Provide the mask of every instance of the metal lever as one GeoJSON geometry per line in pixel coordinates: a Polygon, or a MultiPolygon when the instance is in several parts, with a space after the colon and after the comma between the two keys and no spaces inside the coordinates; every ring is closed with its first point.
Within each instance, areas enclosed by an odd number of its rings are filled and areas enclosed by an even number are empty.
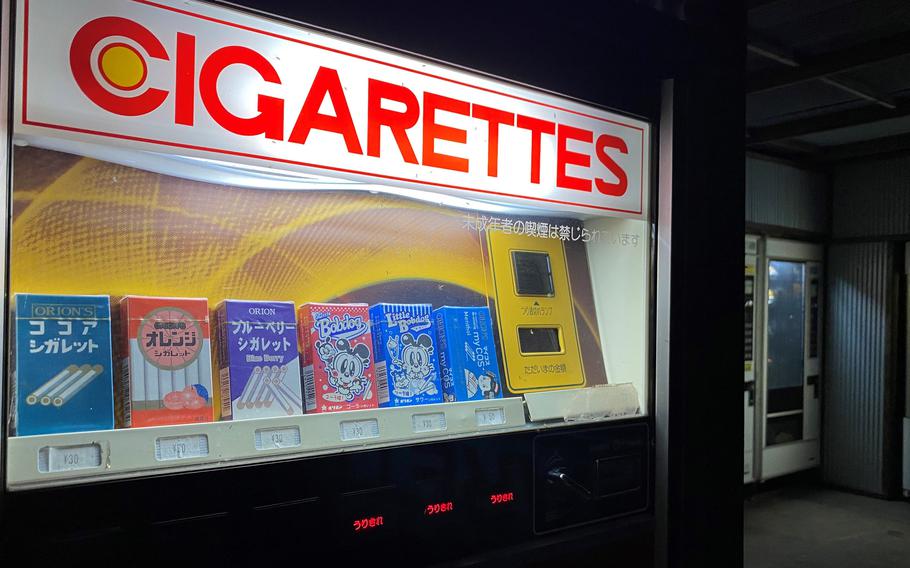
{"type": "Polygon", "coordinates": [[[579,482],[565,473],[564,468],[559,467],[552,469],[548,472],[548,476],[552,479],[560,481],[567,487],[578,493],[587,500],[591,499],[593,496],[592,492],[579,482]]]}

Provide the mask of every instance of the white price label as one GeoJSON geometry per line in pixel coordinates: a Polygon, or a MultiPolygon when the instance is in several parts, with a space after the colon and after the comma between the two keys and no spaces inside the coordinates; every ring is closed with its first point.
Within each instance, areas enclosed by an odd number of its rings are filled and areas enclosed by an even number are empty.
{"type": "Polygon", "coordinates": [[[367,439],[379,437],[379,428],[377,419],[367,419],[369,420],[349,421],[344,421],[340,423],[341,433],[341,438],[343,441],[367,439]]]}
{"type": "Polygon", "coordinates": [[[255,446],[257,450],[266,450],[297,447],[301,445],[301,440],[300,429],[296,426],[283,428],[261,429],[255,430],[255,446]]]}
{"type": "Polygon", "coordinates": [[[476,410],[476,421],[478,427],[492,426],[506,424],[504,410],[501,406],[497,408],[488,408],[476,410]]]}
{"type": "Polygon", "coordinates": [[[44,447],[39,450],[38,459],[38,468],[41,473],[59,472],[100,467],[102,460],[101,446],[95,443],[75,446],[61,447],[44,447]]]}
{"type": "Polygon", "coordinates": [[[443,431],[447,429],[446,419],[444,411],[439,413],[417,414],[412,415],[412,424],[414,433],[419,433],[439,431],[443,431]]]}
{"type": "Polygon", "coordinates": [[[199,435],[160,438],[156,439],[155,446],[155,458],[159,461],[163,461],[203,457],[207,456],[209,452],[207,435],[201,434],[199,435]]]}

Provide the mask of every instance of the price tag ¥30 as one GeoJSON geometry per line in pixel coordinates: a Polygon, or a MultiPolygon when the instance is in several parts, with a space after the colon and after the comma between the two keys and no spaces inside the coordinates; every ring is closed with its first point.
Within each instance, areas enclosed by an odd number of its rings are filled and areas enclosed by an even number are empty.
{"type": "Polygon", "coordinates": [[[255,447],[259,450],[265,450],[297,447],[301,445],[301,440],[300,429],[296,426],[290,427],[266,429],[259,429],[255,431],[255,447]]]}
{"type": "Polygon", "coordinates": [[[379,436],[379,428],[377,419],[367,419],[369,420],[349,421],[344,421],[340,423],[341,435],[341,440],[346,441],[375,438],[379,436]]]}
{"type": "Polygon", "coordinates": [[[436,413],[416,414],[412,415],[412,425],[414,433],[421,433],[439,431],[445,431],[447,428],[445,412],[436,413]]]}
{"type": "Polygon", "coordinates": [[[61,447],[44,447],[39,450],[38,461],[38,468],[41,473],[59,472],[100,467],[102,460],[102,454],[100,444],[92,444],[61,447]]]}

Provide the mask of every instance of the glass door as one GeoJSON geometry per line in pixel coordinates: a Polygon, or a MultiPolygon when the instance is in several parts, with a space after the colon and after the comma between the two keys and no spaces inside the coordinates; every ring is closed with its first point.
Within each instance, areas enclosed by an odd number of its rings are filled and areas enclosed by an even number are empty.
{"type": "Polygon", "coordinates": [[[821,389],[821,303],[824,250],[822,246],[809,243],[769,238],[765,240],[763,267],[766,300],[762,304],[763,348],[762,366],[757,376],[761,378],[759,405],[762,418],[759,439],[763,441],[758,478],[763,480],[817,466],[819,462],[820,401],[821,389]]]}
{"type": "Polygon", "coordinates": [[[805,312],[805,263],[770,259],[768,266],[767,353],[767,399],[766,446],[792,442],[803,439],[804,364],[805,312]]]}

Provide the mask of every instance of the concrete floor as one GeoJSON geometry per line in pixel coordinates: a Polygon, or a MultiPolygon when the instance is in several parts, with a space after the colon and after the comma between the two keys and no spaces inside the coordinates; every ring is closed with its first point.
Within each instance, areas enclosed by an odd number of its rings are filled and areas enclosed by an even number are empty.
{"type": "Polygon", "coordinates": [[[758,493],[744,503],[744,568],[910,568],[910,503],[903,501],[887,501],[805,485],[798,485],[758,493]]]}

